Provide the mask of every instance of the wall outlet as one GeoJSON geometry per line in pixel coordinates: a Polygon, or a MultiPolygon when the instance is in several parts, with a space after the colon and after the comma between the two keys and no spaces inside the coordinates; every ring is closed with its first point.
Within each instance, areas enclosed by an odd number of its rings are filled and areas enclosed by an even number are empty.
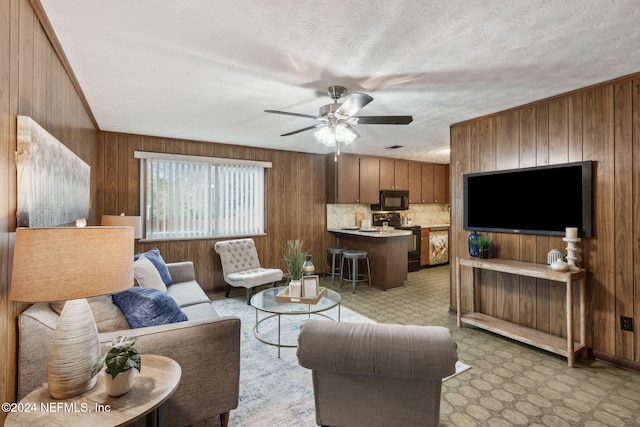
{"type": "Polygon", "coordinates": [[[633,331],[633,319],[634,318],[630,317],[621,316],[620,319],[620,326],[622,330],[629,331],[633,331]]]}

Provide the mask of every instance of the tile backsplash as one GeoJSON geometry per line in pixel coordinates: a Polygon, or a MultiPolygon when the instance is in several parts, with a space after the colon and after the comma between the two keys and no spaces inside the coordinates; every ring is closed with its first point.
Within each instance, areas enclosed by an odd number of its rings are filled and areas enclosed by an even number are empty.
{"type": "MultiPolygon", "coordinates": [[[[365,219],[372,219],[372,212],[369,204],[327,204],[327,229],[339,229],[345,227],[357,226],[356,222],[358,214],[364,215],[365,219]]],[[[412,204],[409,210],[401,212],[410,218],[413,225],[419,225],[424,227],[446,225],[450,225],[450,213],[449,204],[412,204]]]]}

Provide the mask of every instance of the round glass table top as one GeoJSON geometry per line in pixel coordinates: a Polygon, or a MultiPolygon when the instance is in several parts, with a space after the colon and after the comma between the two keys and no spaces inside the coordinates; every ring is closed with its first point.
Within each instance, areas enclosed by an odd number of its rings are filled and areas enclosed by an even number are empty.
{"type": "Polygon", "coordinates": [[[328,310],[338,305],[341,300],[341,295],[331,289],[325,288],[325,294],[316,304],[298,303],[280,302],[275,300],[275,296],[287,288],[285,287],[267,288],[255,294],[251,299],[251,305],[260,311],[278,314],[299,314],[316,313],[328,310]]]}

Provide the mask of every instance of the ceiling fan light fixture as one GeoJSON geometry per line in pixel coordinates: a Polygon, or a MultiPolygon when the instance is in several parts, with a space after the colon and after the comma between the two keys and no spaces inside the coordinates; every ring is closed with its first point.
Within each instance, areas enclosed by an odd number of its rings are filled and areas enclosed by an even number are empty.
{"type": "Polygon", "coordinates": [[[329,147],[336,147],[336,136],[328,126],[325,126],[313,133],[317,141],[329,147]]]}
{"type": "Polygon", "coordinates": [[[342,142],[347,146],[360,136],[351,128],[351,127],[344,123],[339,123],[341,124],[336,125],[334,129],[335,133],[335,138],[338,142],[342,142]]]}
{"type": "Polygon", "coordinates": [[[315,138],[320,142],[329,147],[335,147],[336,144],[343,143],[347,146],[360,136],[354,131],[351,127],[344,123],[339,123],[334,126],[324,126],[314,133],[315,138]]]}

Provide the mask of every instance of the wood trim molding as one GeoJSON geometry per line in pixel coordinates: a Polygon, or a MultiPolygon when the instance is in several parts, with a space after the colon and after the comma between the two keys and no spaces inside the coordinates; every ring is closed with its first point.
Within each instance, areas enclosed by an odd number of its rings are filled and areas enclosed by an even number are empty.
{"type": "Polygon", "coordinates": [[[602,362],[624,369],[637,373],[640,373],[640,362],[633,361],[600,351],[596,350],[591,350],[593,358],[602,362]]]}
{"type": "Polygon", "coordinates": [[[40,0],[29,0],[35,14],[38,19],[58,57],[78,95],[90,119],[97,130],[100,130],[100,128],[81,87],[70,64],[66,55],[44,10],[40,0]]]}

